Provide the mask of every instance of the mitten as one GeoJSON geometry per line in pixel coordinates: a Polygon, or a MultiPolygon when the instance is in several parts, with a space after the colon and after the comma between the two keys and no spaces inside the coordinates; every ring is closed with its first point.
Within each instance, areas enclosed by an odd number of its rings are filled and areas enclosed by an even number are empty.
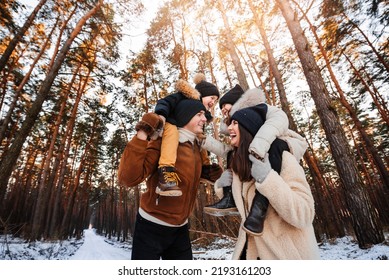
{"type": "Polygon", "coordinates": [[[257,182],[262,183],[265,179],[271,170],[271,166],[268,153],[266,153],[265,157],[261,160],[256,158],[256,157],[251,154],[249,156],[250,161],[252,162],[251,173],[252,176],[257,182]]]}
{"type": "Polygon", "coordinates": [[[226,119],[223,119],[220,123],[219,131],[220,133],[225,135],[228,136],[229,136],[228,126],[227,121],[226,119]]]}
{"type": "Polygon", "coordinates": [[[141,120],[136,124],[135,129],[136,131],[143,130],[147,135],[149,139],[154,140],[158,138],[160,131],[163,127],[163,120],[155,113],[147,113],[145,114],[144,114],[141,120]]]}
{"type": "Polygon", "coordinates": [[[220,167],[221,166],[215,163],[212,163],[210,170],[210,173],[209,173],[211,180],[212,181],[214,182],[215,181],[222,175],[223,169],[220,167]]]}
{"type": "Polygon", "coordinates": [[[222,174],[218,180],[217,179],[218,185],[217,183],[218,187],[222,187],[231,186],[232,184],[233,177],[232,172],[230,169],[226,169],[222,174]]]}
{"type": "Polygon", "coordinates": [[[212,182],[215,182],[221,175],[223,171],[223,169],[218,164],[214,163],[210,165],[203,165],[202,168],[201,178],[207,179],[208,180],[212,182]]]}

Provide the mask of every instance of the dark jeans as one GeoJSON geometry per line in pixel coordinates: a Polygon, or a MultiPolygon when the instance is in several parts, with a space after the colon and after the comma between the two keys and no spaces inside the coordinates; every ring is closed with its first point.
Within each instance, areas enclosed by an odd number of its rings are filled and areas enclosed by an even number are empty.
{"type": "Polygon", "coordinates": [[[157,260],[161,259],[166,260],[192,260],[193,258],[188,226],[187,224],[180,227],[170,227],[157,224],[142,218],[138,213],[137,215],[133,239],[132,250],[132,260],[157,260]]]}

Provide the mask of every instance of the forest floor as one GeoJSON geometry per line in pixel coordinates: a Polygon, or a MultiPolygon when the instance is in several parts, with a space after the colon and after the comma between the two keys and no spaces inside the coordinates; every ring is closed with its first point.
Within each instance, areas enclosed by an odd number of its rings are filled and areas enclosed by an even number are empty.
{"type": "MultiPolygon", "coordinates": [[[[43,242],[39,241],[30,243],[24,240],[10,236],[0,236],[0,260],[127,260],[131,259],[131,241],[121,242],[98,235],[93,229],[84,230],[84,235],[82,239],[71,239],[63,241],[49,242],[43,242]]],[[[376,245],[368,249],[360,249],[354,239],[350,237],[345,237],[326,241],[319,245],[321,258],[323,260],[389,260],[389,235],[386,233],[386,242],[376,245]]],[[[201,260],[227,260],[231,259],[234,246],[234,240],[222,239],[218,239],[207,245],[193,244],[194,259],[201,260]]]]}

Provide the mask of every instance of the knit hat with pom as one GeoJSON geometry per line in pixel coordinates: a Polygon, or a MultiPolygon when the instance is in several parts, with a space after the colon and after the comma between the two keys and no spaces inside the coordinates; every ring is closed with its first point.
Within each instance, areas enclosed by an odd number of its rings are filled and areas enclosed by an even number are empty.
{"type": "Polygon", "coordinates": [[[207,82],[204,74],[200,73],[199,73],[194,76],[193,80],[196,85],[195,88],[196,89],[200,92],[202,98],[207,96],[211,96],[213,95],[218,97],[219,99],[220,94],[217,88],[214,84],[207,82]]]}

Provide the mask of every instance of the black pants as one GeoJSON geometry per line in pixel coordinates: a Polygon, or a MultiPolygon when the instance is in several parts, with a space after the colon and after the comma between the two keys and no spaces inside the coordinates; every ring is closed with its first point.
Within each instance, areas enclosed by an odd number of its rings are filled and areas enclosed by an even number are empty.
{"type": "Polygon", "coordinates": [[[166,260],[192,260],[193,258],[189,234],[188,224],[180,227],[170,227],[157,224],[142,218],[138,213],[137,215],[133,239],[132,250],[132,260],[157,260],[161,259],[166,260]]]}
{"type": "Polygon", "coordinates": [[[273,169],[278,173],[280,173],[282,164],[282,155],[284,151],[290,151],[288,144],[283,140],[276,138],[272,143],[268,152],[269,156],[269,160],[271,164],[272,169],[273,169]]]}

